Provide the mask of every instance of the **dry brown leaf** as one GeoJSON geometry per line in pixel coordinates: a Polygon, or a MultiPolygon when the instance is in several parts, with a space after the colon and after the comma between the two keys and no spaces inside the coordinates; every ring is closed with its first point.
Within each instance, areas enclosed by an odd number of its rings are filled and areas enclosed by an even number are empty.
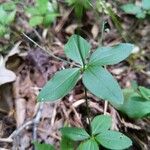
{"type": "Polygon", "coordinates": [[[5,67],[5,62],[2,56],[0,54],[0,85],[14,81],[16,78],[16,77],[15,73],[14,73],[6,68],[5,67]]]}
{"type": "Polygon", "coordinates": [[[94,39],[97,37],[99,32],[99,28],[97,24],[94,24],[91,30],[91,32],[93,36],[94,39]]]}
{"type": "Polygon", "coordinates": [[[66,33],[71,35],[74,34],[75,30],[78,26],[78,24],[72,24],[68,26],[65,30],[66,33]]]}
{"type": "Polygon", "coordinates": [[[24,122],[26,115],[26,100],[22,98],[19,98],[15,100],[16,115],[16,117],[17,127],[21,126],[24,122]]]}

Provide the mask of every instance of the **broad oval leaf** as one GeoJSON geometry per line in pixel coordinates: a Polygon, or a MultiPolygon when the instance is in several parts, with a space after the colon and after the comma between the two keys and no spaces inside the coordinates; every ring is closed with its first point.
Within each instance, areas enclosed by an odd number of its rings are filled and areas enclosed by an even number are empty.
{"type": "Polygon", "coordinates": [[[42,143],[42,144],[37,142],[33,142],[34,145],[36,150],[55,150],[53,146],[49,144],[42,143]]]}
{"type": "Polygon", "coordinates": [[[116,150],[120,150],[120,149],[122,150],[127,148],[131,146],[132,144],[132,142],[128,137],[121,133],[116,131],[107,131],[105,132],[104,132],[96,136],[96,140],[103,146],[106,148],[116,150]]]}
{"type": "Polygon", "coordinates": [[[88,133],[82,128],[77,128],[69,127],[65,127],[60,130],[63,136],[65,136],[70,139],[74,141],[81,141],[89,138],[90,137],[88,133]]]}
{"type": "Polygon", "coordinates": [[[43,20],[43,17],[41,16],[33,16],[29,21],[29,25],[33,27],[38,25],[42,24],[43,20]]]}
{"type": "Polygon", "coordinates": [[[145,99],[150,100],[150,89],[140,86],[139,85],[139,90],[141,94],[145,99]]]}
{"type": "Polygon", "coordinates": [[[150,101],[143,98],[139,96],[132,96],[127,99],[125,99],[124,104],[117,108],[119,110],[125,114],[130,118],[137,119],[142,118],[146,116],[150,116],[150,101]]]}
{"type": "Polygon", "coordinates": [[[93,94],[102,99],[107,100],[111,103],[114,104],[123,104],[123,95],[121,90],[120,87],[117,82],[109,72],[105,69],[101,67],[97,66],[88,66],[88,67],[83,74],[83,79],[82,77],[83,82],[87,89],[93,93],[93,94]]]}
{"type": "Polygon", "coordinates": [[[37,99],[41,102],[41,101],[45,102],[46,101],[54,101],[59,99],[63,97],[69,93],[73,88],[77,82],[79,78],[80,74],[80,69],[78,68],[72,68],[70,69],[65,69],[56,73],[52,79],[48,81],[39,94],[37,99]]]}
{"type": "Polygon", "coordinates": [[[60,149],[63,150],[74,150],[74,141],[73,141],[68,138],[64,136],[61,137],[60,149]]]}
{"type": "Polygon", "coordinates": [[[89,43],[84,39],[81,36],[77,35],[72,35],[69,39],[65,46],[64,50],[66,55],[71,59],[80,64],[83,65],[83,61],[85,61],[85,60],[88,55],[89,51],[91,47],[89,43]]]}
{"type": "Polygon", "coordinates": [[[81,143],[77,149],[78,150],[99,150],[99,147],[96,141],[92,138],[90,139],[85,141],[81,143]]]}
{"type": "Polygon", "coordinates": [[[150,1],[148,0],[142,0],[142,7],[147,10],[150,10],[150,1]]]}
{"type": "Polygon", "coordinates": [[[118,63],[123,60],[127,58],[131,53],[134,47],[132,44],[126,43],[123,43],[116,45],[112,47],[100,47],[92,54],[90,59],[89,64],[94,65],[110,65],[118,63]]]}
{"type": "Polygon", "coordinates": [[[122,10],[129,14],[133,14],[136,15],[142,12],[142,11],[141,7],[136,5],[132,3],[129,3],[121,6],[122,10]]]}
{"type": "Polygon", "coordinates": [[[111,126],[112,120],[110,116],[106,115],[100,115],[98,116],[97,116],[93,119],[91,123],[92,129],[92,135],[94,135],[105,131],[109,129],[110,127],[111,129],[111,126]]]}

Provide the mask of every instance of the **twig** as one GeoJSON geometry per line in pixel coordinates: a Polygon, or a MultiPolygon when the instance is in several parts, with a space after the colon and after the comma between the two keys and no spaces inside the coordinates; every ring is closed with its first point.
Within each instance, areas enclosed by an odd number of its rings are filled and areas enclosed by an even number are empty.
{"type": "Polygon", "coordinates": [[[41,111],[43,107],[43,103],[42,102],[39,108],[39,110],[35,118],[34,119],[27,122],[18,128],[7,138],[0,138],[0,142],[5,142],[12,143],[13,142],[13,138],[15,138],[22,130],[28,126],[33,124],[33,125],[38,123],[36,122],[39,122],[41,115],[41,111]]]}
{"type": "Polygon", "coordinates": [[[108,102],[109,101],[105,101],[104,104],[104,115],[106,115],[107,114],[108,102]]]}
{"type": "Polygon", "coordinates": [[[33,126],[33,140],[35,141],[37,138],[37,127],[40,121],[41,116],[44,104],[42,103],[39,104],[38,102],[38,109],[36,115],[34,119],[33,126]]]}
{"type": "MultiPolygon", "coordinates": [[[[54,58],[60,61],[62,61],[68,64],[72,65],[72,63],[68,61],[66,61],[66,60],[56,56],[49,50],[47,50],[41,46],[27,35],[24,33],[22,33],[24,36],[34,44],[47,53],[54,58]]],[[[79,67],[80,67],[80,65],[74,64],[74,66],[79,67]]]]}
{"type": "Polygon", "coordinates": [[[102,25],[101,31],[100,44],[101,47],[103,45],[104,31],[105,24],[104,17],[104,9],[102,7],[102,20],[101,27],[102,25]]]}
{"type": "Polygon", "coordinates": [[[89,134],[91,135],[92,133],[91,123],[90,116],[90,109],[87,95],[87,90],[83,84],[84,88],[85,98],[86,106],[86,110],[88,122],[89,127],[88,125],[89,134]]]}
{"type": "Polygon", "coordinates": [[[63,16],[62,19],[59,23],[55,28],[55,31],[56,33],[60,32],[60,31],[64,25],[66,20],[67,20],[73,9],[72,7],[71,9],[66,12],[63,16]]]}

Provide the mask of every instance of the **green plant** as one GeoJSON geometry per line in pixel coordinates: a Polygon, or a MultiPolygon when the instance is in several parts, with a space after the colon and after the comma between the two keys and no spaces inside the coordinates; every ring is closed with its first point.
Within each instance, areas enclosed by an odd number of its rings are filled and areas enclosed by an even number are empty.
{"type": "Polygon", "coordinates": [[[41,143],[43,144],[36,142],[31,142],[34,144],[35,150],[55,150],[53,146],[49,144],[41,143]]]}
{"type": "Polygon", "coordinates": [[[6,2],[0,5],[0,37],[3,37],[5,34],[10,32],[9,28],[10,24],[14,21],[16,13],[16,6],[14,2],[6,2]]]}
{"type": "Polygon", "coordinates": [[[47,83],[43,88],[39,95],[38,96],[38,101],[42,102],[43,101],[55,101],[63,97],[71,91],[79,79],[82,74],[82,79],[83,83],[88,90],[92,93],[98,97],[102,99],[107,100],[111,103],[122,104],[123,102],[123,95],[121,90],[117,82],[112,76],[103,66],[108,65],[114,64],[118,63],[129,56],[134,46],[132,44],[126,43],[122,43],[112,47],[101,47],[97,48],[95,52],[91,55],[89,61],[88,60],[90,49],[91,47],[89,43],[81,37],[77,35],[72,35],[69,40],[65,46],[65,51],[66,55],[80,65],[80,67],[65,69],[56,73],[54,77],[49,81],[47,83]]]}
{"type": "Polygon", "coordinates": [[[47,0],[36,0],[36,2],[35,7],[30,7],[26,9],[26,12],[31,15],[31,17],[29,21],[29,25],[33,27],[39,25],[43,24],[46,27],[48,27],[50,24],[54,22],[56,18],[59,14],[57,12],[57,4],[55,0],[52,1],[54,2],[50,2],[47,0]]]}
{"type": "Polygon", "coordinates": [[[49,81],[47,83],[43,88],[39,94],[37,98],[39,102],[44,102],[48,101],[53,102],[63,97],[69,93],[73,88],[81,77],[83,84],[85,92],[85,96],[87,109],[87,114],[89,122],[89,126],[88,127],[87,132],[81,128],[61,128],[62,135],[74,141],[80,141],[85,140],[79,147],[81,149],[85,149],[85,145],[89,145],[93,146],[93,150],[97,148],[97,140],[102,146],[109,147],[110,149],[114,142],[114,146],[113,149],[119,149],[119,143],[115,145],[114,140],[115,140],[114,136],[118,137],[117,141],[124,139],[125,143],[122,141],[123,144],[120,146],[128,147],[131,145],[131,141],[125,136],[120,133],[114,131],[110,131],[106,132],[106,130],[110,128],[110,124],[112,124],[107,121],[111,119],[107,116],[103,116],[95,117],[92,122],[90,120],[88,104],[87,93],[87,89],[92,93],[101,99],[108,100],[111,104],[115,105],[119,105],[123,104],[124,98],[120,87],[117,82],[113,77],[104,67],[105,65],[109,65],[118,63],[129,56],[131,52],[134,47],[132,44],[127,43],[123,43],[116,45],[112,47],[101,47],[97,48],[95,52],[89,57],[90,48],[91,50],[91,45],[79,35],[72,35],[65,46],[65,52],[68,57],[78,64],[74,65],[79,67],[66,69],[60,71],[55,74],[53,78],[49,81]],[[109,133],[112,137],[107,140],[109,141],[106,145],[105,141],[108,136],[109,133]],[[105,131],[101,133],[102,129],[105,131]],[[109,144],[112,144],[110,147],[109,144]]]}
{"type": "MultiPolygon", "coordinates": [[[[109,130],[111,126],[111,117],[106,115],[99,115],[94,118],[91,123],[92,132],[90,136],[83,128],[75,128],[65,127],[61,129],[61,132],[63,136],[68,138],[72,140],[73,141],[79,141],[80,143],[77,149],[78,150],[99,150],[99,145],[109,149],[118,150],[127,148],[132,145],[132,143],[130,139],[121,133],[116,131],[109,130]]],[[[65,150],[64,148],[63,150],[65,150]]]]}
{"type": "Polygon", "coordinates": [[[84,10],[88,10],[86,9],[90,8],[90,1],[92,0],[65,0],[68,4],[69,5],[73,7],[75,11],[75,13],[78,18],[82,18],[84,10]]]}
{"type": "Polygon", "coordinates": [[[121,7],[126,13],[135,15],[136,17],[140,19],[144,19],[146,16],[146,14],[150,14],[150,4],[149,0],[142,0],[141,5],[138,5],[131,3],[126,4],[121,7]]]}
{"type": "Polygon", "coordinates": [[[123,90],[124,98],[124,103],[122,105],[118,106],[116,106],[116,108],[125,114],[129,117],[135,119],[144,118],[142,117],[150,116],[150,89],[134,84],[135,85],[130,88],[126,89],[123,90]]]}

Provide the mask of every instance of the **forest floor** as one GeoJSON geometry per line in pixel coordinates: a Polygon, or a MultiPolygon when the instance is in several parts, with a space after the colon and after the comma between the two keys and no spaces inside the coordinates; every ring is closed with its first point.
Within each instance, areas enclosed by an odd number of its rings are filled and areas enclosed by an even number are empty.
{"type": "MultiPolygon", "coordinates": [[[[69,67],[66,63],[53,57],[53,55],[67,60],[67,59],[64,53],[64,46],[70,36],[76,32],[78,27],[81,30],[80,35],[89,41],[93,49],[97,48],[100,44],[102,27],[102,22],[105,22],[105,26],[102,45],[109,46],[114,45],[125,41],[108,15],[102,14],[95,16],[95,12],[92,10],[87,10],[80,24],[78,22],[72,8],[68,6],[63,1],[59,1],[58,6],[60,15],[52,25],[45,29],[42,25],[33,28],[28,25],[28,17],[23,13],[23,4],[18,4],[16,17],[14,23],[11,24],[10,36],[6,38],[0,38],[0,51],[5,61],[5,68],[4,70],[0,68],[0,81],[1,79],[1,73],[5,76],[7,76],[6,68],[14,72],[15,73],[15,77],[10,74],[10,79],[4,81],[5,84],[0,85],[0,149],[20,149],[18,150],[32,149],[31,141],[36,140],[42,142],[53,144],[57,147],[59,147],[60,139],[60,133],[59,129],[66,123],[76,127],[83,127],[85,121],[85,106],[84,91],[79,81],[74,90],[60,101],[53,103],[37,103],[37,96],[40,90],[45,84],[54,74],[57,71],[69,67]]],[[[123,28],[123,32],[127,35],[126,38],[127,42],[134,43],[137,47],[135,51],[127,60],[112,66],[108,66],[108,70],[115,76],[122,88],[131,87],[131,81],[134,80],[141,86],[150,87],[150,23],[148,17],[142,20],[137,19],[135,16],[126,14],[121,10],[116,2],[110,1],[110,3],[117,13],[120,19],[123,28]]],[[[134,143],[130,150],[150,150],[150,119],[148,118],[133,120],[115,110],[109,103],[107,107],[105,102],[100,100],[96,97],[89,93],[88,94],[91,118],[96,115],[105,113],[111,114],[113,121],[112,129],[121,131],[130,137],[134,143]]],[[[25,5],[32,5],[32,1],[27,0],[22,3],[25,5]]],[[[126,3],[126,1],[124,0],[120,3],[126,3]]]]}

